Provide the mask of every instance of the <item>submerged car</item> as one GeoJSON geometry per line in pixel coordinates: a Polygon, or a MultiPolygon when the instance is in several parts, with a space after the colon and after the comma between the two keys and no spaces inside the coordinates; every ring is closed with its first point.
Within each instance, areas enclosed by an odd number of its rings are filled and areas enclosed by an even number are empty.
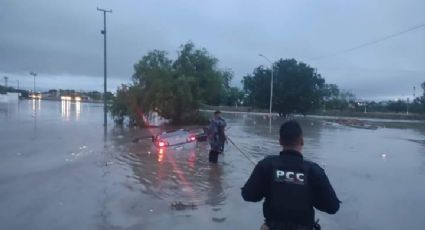
{"type": "Polygon", "coordinates": [[[153,142],[156,147],[160,147],[175,146],[198,141],[206,141],[207,139],[207,131],[204,127],[203,129],[193,129],[195,130],[183,129],[173,130],[164,132],[152,137],[153,142]]]}

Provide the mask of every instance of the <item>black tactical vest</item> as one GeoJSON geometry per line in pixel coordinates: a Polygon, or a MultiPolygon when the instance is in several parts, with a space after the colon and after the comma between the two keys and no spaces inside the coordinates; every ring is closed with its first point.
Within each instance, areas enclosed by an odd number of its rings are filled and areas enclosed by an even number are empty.
{"type": "MultiPolygon", "coordinates": [[[[305,222],[306,216],[311,213],[312,215],[312,196],[309,181],[309,176],[311,165],[311,163],[302,159],[294,161],[281,156],[277,157],[279,158],[273,159],[271,165],[270,186],[269,193],[266,197],[266,200],[264,204],[267,208],[268,216],[273,220],[298,219],[297,216],[299,216],[299,221],[305,222]]],[[[306,218],[313,219],[313,216],[306,218]]]]}

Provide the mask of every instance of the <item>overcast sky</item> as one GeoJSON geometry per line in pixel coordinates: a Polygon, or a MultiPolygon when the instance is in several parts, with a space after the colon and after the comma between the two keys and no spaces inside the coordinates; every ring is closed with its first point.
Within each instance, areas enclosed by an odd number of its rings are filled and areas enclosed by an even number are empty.
{"type": "Polygon", "coordinates": [[[104,1],[92,0],[0,0],[0,80],[3,85],[3,76],[9,76],[9,85],[15,85],[18,79],[22,88],[32,88],[33,78],[28,75],[30,71],[38,72],[37,86],[43,89],[54,88],[94,89],[101,90],[103,82],[103,38],[100,33],[103,25],[103,16],[96,10],[97,6],[114,10],[107,16],[108,38],[108,57],[109,89],[115,90],[118,84],[130,82],[134,64],[151,49],[167,50],[171,58],[175,58],[179,45],[191,40],[199,47],[204,47],[220,61],[219,66],[232,69],[235,75],[233,85],[241,87],[240,79],[256,67],[269,64],[257,54],[262,53],[272,60],[283,58],[294,58],[315,67],[329,83],[337,84],[340,88],[350,90],[362,99],[392,99],[411,96],[416,85],[416,94],[420,93],[420,83],[425,81],[425,27],[349,52],[340,52],[425,23],[425,0],[358,0],[352,1],[330,0],[192,0],[149,0],[104,1]]]}

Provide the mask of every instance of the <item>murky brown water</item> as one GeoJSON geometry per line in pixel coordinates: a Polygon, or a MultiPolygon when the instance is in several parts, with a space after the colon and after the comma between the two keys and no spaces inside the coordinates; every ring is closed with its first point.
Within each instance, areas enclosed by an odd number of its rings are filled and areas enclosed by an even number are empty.
{"type": "MultiPolygon", "coordinates": [[[[39,102],[23,101],[18,105],[0,105],[0,205],[0,229],[210,229],[258,229],[263,220],[260,203],[245,203],[240,196],[240,187],[244,184],[254,166],[230,142],[225,148],[225,154],[219,158],[219,165],[211,166],[208,162],[208,144],[203,142],[165,149],[156,149],[147,137],[161,131],[156,129],[145,130],[111,127],[104,132],[102,125],[102,107],[83,103],[39,102]],[[142,137],[140,141],[133,140],[142,137]]],[[[317,213],[324,229],[422,229],[425,223],[422,216],[425,211],[425,123],[372,120],[366,122],[380,127],[375,130],[352,128],[335,123],[332,118],[323,119],[298,117],[305,131],[305,157],[317,162],[325,168],[330,179],[343,203],[340,212],[333,216],[317,213]]],[[[227,132],[234,143],[256,162],[268,154],[277,154],[280,150],[277,140],[279,125],[284,121],[277,117],[273,119],[271,129],[267,117],[255,115],[237,114],[223,114],[230,127],[227,132]]]]}

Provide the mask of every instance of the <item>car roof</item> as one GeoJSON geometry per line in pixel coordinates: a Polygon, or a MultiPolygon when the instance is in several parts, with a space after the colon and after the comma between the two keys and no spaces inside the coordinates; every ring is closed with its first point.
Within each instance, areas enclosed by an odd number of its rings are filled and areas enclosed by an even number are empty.
{"type": "Polygon", "coordinates": [[[159,137],[163,138],[170,137],[178,135],[186,135],[190,133],[188,130],[182,129],[178,129],[180,130],[176,130],[164,132],[158,135],[159,137]]]}

